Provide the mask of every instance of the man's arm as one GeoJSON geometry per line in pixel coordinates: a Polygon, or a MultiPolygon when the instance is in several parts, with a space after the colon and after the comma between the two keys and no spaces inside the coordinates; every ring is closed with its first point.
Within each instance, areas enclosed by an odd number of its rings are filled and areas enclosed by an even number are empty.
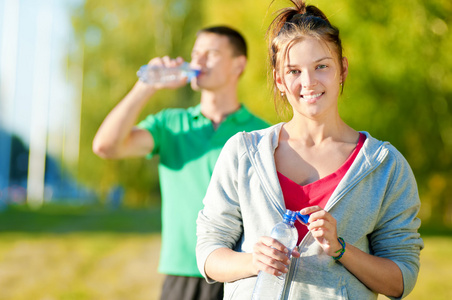
{"type": "Polygon", "coordinates": [[[116,159],[120,158],[144,156],[153,150],[154,142],[151,134],[146,130],[134,127],[141,111],[151,96],[155,93],[156,89],[142,82],[138,81],[127,95],[121,101],[107,116],[99,128],[93,141],[93,150],[95,154],[103,158],[110,159],[116,159]]]}
{"type": "MultiPolygon", "coordinates": [[[[135,127],[139,115],[148,100],[154,95],[157,90],[165,88],[178,88],[186,84],[186,78],[180,81],[164,84],[151,85],[138,81],[131,90],[121,101],[107,116],[98,130],[93,141],[93,152],[102,158],[109,159],[117,159],[131,157],[141,157],[146,155],[152,151],[154,147],[154,140],[149,131],[135,127]]],[[[183,62],[182,57],[172,60],[167,56],[162,58],[155,58],[148,63],[151,65],[162,65],[169,67],[179,65],[183,62]]]]}

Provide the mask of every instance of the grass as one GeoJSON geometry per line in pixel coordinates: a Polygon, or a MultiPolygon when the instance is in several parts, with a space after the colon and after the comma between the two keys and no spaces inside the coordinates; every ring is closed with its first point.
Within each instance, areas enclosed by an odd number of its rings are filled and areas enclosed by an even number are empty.
{"type": "Polygon", "coordinates": [[[37,211],[32,211],[24,207],[16,206],[0,214],[0,300],[52,300],[131,299],[159,299],[163,275],[157,273],[157,269],[160,247],[160,209],[126,210],[111,210],[99,207],[46,206],[37,211]]]}
{"type": "Polygon", "coordinates": [[[0,214],[0,233],[7,232],[47,233],[64,234],[75,232],[102,232],[147,234],[160,232],[160,212],[159,208],[137,210],[123,209],[110,209],[99,206],[90,207],[86,206],[52,205],[47,205],[39,210],[35,211],[29,209],[25,206],[15,206],[11,207],[6,211],[0,214]]]}
{"type": "Polygon", "coordinates": [[[159,254],[160,242],[158,234],[142,235],[133,234],[117,235],[108,233],[82,234],[71,233],[66,235],[58,235],[46,234],[32,237],[28,234],[1,234],[0,259],[0,299],[19,300],[40,299],[44,300],[59,299],[158,299],[163,276],[156,272],[159,254]]]}
{"type": "MultiPolygon", "coordinates": [[[[0,213],[0,300],[113,300],[117,299],[148,300],[159,299],[163,276],[157,272],[160,244],[160,217],[158,209],[135,210],[109,210],[104,208],[68,207],[49,206],[34,212],[22,207],[16,207],[0,213]]],[[[449,231],[438,234],[430,229],[422,231],[426,248],[421,252],[421,269],[416,287],[406,299],[452,299],[452,290],[450,286],[452,275],[452,236],[449,231]]]]}
{"type": "Polygon", "coordinates": [[[425,248],[421,252],[421,268],[417,284],[412,294],[408,299],[430,299],[441,300],[452,299],[452,237],[448,237],[440,236],[436,237],[426,236],[424,238],[425,248]]]}

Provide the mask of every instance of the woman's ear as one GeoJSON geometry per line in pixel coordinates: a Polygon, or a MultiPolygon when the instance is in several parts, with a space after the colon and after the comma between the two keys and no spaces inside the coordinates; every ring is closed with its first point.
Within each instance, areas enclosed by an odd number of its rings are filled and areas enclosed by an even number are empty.
{"type": "Polygon", "coordinates": [[[273,77],[276,85],[279,90],[279,91],[283,92],[285,91],[285,87],[283,81],[283,80],[279,72],[277,72],[274,68],[273,71],[273,77]]]}
{"type": "Polygon", "coordinates": [[[346,79],[348,74],[348,59],[345,57],[343,57],[342,60],[342,68],[341,79],[341,83],[345,82],[346,79]]]}

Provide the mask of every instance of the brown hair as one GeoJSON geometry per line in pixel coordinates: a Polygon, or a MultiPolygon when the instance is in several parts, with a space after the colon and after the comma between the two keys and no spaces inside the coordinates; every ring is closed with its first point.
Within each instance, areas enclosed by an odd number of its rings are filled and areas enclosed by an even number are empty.
{"type": "MultiPolygon", "coordinates": [[[[332,25],[322,11],[315,6],[311,5],[306,5],[303,0],[290,0],[295,6],[284,8],[278,11],[277,15],[270,25],[267,32],[270,69],[271,74],[275,69],[278,73],[282,68],[282,62],[287,55],[288,49],[295,43],[300,41],[307,36],[316,38],[321,40],[332,46],[337,55],[339,61],[341,73],[343,70],[342,60],[343,56],[343,50],[338,28],[332,25]]],[[[275,106],[278,98],[285,101],[284,97],[279,96],[277,88],[275,86],[275,78],[273,78],[273,87],[275,95],[275,106]]]]}
{"type": "Polygon", "coordinates": [[[247,47],[246,42],[244,38],[238,31],[227,26],[216,26],[212,27],[208,27],[202,29],[197,32],[197,36],[203,33],[212,33],[224,36],[228,38],[230,44],[233,51],[233,54],[235,57],[243,55],[247,58],[247,47]]]}

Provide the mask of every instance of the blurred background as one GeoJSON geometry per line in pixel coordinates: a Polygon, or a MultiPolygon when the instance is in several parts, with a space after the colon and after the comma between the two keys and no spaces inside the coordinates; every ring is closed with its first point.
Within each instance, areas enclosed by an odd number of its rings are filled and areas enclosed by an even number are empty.
{"type": "MultiPolygon", "coordinates": [[[[160,202],[157,168],[157,160],[132,159],[120,161],[105,161],[94,155],[91,146],[94,135],[107,113],[118,103],[134,84],[138,68],[156,56],[181,56],[188,61],[197,30],[205,26],[224,24],[234,27],[243,33],[249,45],[249,63],[240,85],[240,97],[250,110],[272,123],[286,121],[275,113],[267,77],[265,32],[277,9],[288,5],[288,1],[277,0],[270,8],[270,1],[240,0],[114,0],[0,0],[0,299],[158,299],[161,277],[156,270],[159,252],[160,202]]],[[[315,0],[307,2],[319,6],[341,31],[343,45],[351,67],[339,107],[343,117],[354,129],[368,131],[378,139],[390,141],[408,160],[417,179],[422,205],[419,217],[423,220],[421,230],[426,246],[421,255],[422,263],[418,284],[409,299],[451,299],[452,291],[447,286],[452,276],[452,118],[452,2],[448,0],[401,0],[397,1],[315,0]]],[[[187,87],[176,91],[161,91],[145,108],[142,117],[166,107],[187,107],[197,103],[200,96],[187,87]],[[190,94],[189,101],[177,102],[177,93],[190,94]]]]}

